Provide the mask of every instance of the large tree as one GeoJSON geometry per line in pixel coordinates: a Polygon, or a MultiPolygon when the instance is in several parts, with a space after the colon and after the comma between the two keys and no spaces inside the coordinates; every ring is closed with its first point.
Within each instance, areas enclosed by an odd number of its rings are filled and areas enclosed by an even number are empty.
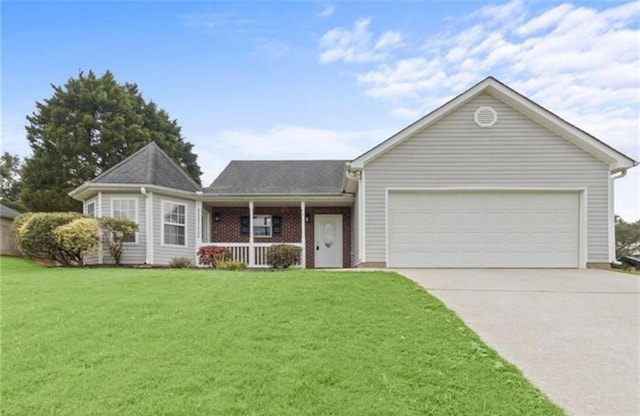
{"type": "Polygon", "coordinates": [[[4,152],[0,157],[0,199],[5,203],[9,202],[18,204],[21,185],[21,171],[22,163],[19,156],[4,152]]]}
{"type": "Polygon", "coordinates": [[[68,192],[118,163],[153,140],[199,184],[201,171],[197,163],[197,157],[192,151],[193,145],[185,141],[175,120],[170,119],[168,114],[154,103],[145,101],[135,83],[119,84],[110,71],[99,77],[91,71],[86,74],[81,71],[77,78],[70,78],[64,86],[52,85],[54,92],[52,97],[36,103],[36,111],[28,117],[27,138],[34,154],[24,162],[23,172],[22,201],[33,211],[55,211],[80,210],[81,204],[67,196],[68,192]]]}
{"type": "Polygon", "coordinates": [[[616,215],[615,220],[616,248],[616,258],[619,259],[622,257],[636,255],[640,253],[640,220],[633,222],[627,222],[620,217],[616,215]]]}

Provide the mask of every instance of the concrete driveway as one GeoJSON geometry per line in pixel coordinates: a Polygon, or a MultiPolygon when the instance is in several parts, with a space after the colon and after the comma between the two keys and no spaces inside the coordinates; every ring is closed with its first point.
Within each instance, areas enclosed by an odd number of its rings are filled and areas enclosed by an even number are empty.
{"type": "Polygon", "coordinates": [[[458,314],[485,342],[518,368],[555,403],[564,408],[569,415],[640,415],[640,368],[640,278],[615,272],[596,270],[426,269],[398,269],[397,271],[420,284],[458,314]]]}

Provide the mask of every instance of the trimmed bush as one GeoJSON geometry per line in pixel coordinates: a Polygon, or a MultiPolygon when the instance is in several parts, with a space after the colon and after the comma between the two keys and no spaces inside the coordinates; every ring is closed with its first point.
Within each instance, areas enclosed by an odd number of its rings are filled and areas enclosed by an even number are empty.
{"type": "Polygon", "coordinates": [[[227,260],[223,260],[223,261],[218,262],[216,268],[221,270],[236,271],[246,270],[247,266],[244,262],[240,261],[227,260]]]}
{"type": "Polygon", "coordinates": [[[203,246],[198,249],[197,254],[200,264],[204,265],[208,265],[214,268],[218,268],[218,264],[224,261],[231,260],[231,255],[225,247],[219,246],[203,246]]]}
{"type": "Polygon", "coordinates": [[[275,268],[282,268],[282,269],[290,267],[299,263],[299,261],[302,249],[296,246],[287,244],[276,244],[278,245],[273,245],[268,248],[266,254],[266,260],[268,264],[275,268]]]}
{"type": "Polygon", "coordinates": [[[123,245],[125,237],[138,231],[138,225],[130,219],[117,217],[101,217],[99,221],[103,231],[103,238],[107,244],[111,257],[113,258],[116,265],[120,265],[121,258],[123,251],[123,245]]]}
{"type": "Polygon", "coordinates": [[[180,269],[191,268],[193,267],[193,263],[191,259],[187,257],[176,257],[171,260],[168,265],[169,268],[178,268],[180,269]]]}
{"type": "Polygon", "coordinates": [[[57,240],[58,244],[73,254],[73,256],[78,264],[82,264],[82,260],[87,253],[96,251],[98,245],[99,235],[99,225],[98,221],[92,218],[79,218],[67,224],[58,227],[54,229],[53,233],[57,240]]]}
{"type": "Polygon", "coordinates": [[[59,227],[70,223],[75,220],[83,217],[82,214],[73,212],[60,212],[56,213],[28,213],[19,215],[14,221],[14,228],[16,232],[16,245],[21,253],[27,257],[50,260],[65,265],[78,264],[82,262],[82,257],[74,250],[66,247],[61,244],[54,232],[59,227]]]}

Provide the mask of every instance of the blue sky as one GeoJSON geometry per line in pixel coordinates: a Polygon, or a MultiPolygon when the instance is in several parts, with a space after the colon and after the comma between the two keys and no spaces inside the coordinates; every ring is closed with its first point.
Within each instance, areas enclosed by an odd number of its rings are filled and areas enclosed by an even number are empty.
{"type": "MultiPolygon", "coordinates": [[[[639,159],[640,53],[640,2],[526,2],[515,0],[503,2],[458,1],[354,2],[101,2],[3,1],[2,6],[2,149],[26,157],[30,152],[24,133],[25,116],[33,112],[35,103],[52,95],[51,83],[60,85],[83,69],[102,73],[109,68],[120,82],[136,82],[146,98],[159,104],[182,126],[184,138],[193,143],[204,173],[202,180],[207,185],[230,159],[352,158],[491,74],[563,117],[634,158],[639,159]]],[[[629,219],[638,219],[638,168],[616,184],[616,211],[629,219]]]]}

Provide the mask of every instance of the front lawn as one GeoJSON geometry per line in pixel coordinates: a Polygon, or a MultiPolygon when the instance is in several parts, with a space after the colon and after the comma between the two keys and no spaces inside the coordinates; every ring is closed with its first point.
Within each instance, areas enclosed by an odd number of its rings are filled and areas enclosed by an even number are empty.
{"type": "Polygon", "coordinates": [[[111,269],[46,269],[22,259],[2,258],[1,406],[5,415],[350,415],[552,415],[563,414],[512,367],[484,345],[451,311],[410,281],[392,273],[296,271],[276,272],[220,272],[207,270],[111,269]]]}

